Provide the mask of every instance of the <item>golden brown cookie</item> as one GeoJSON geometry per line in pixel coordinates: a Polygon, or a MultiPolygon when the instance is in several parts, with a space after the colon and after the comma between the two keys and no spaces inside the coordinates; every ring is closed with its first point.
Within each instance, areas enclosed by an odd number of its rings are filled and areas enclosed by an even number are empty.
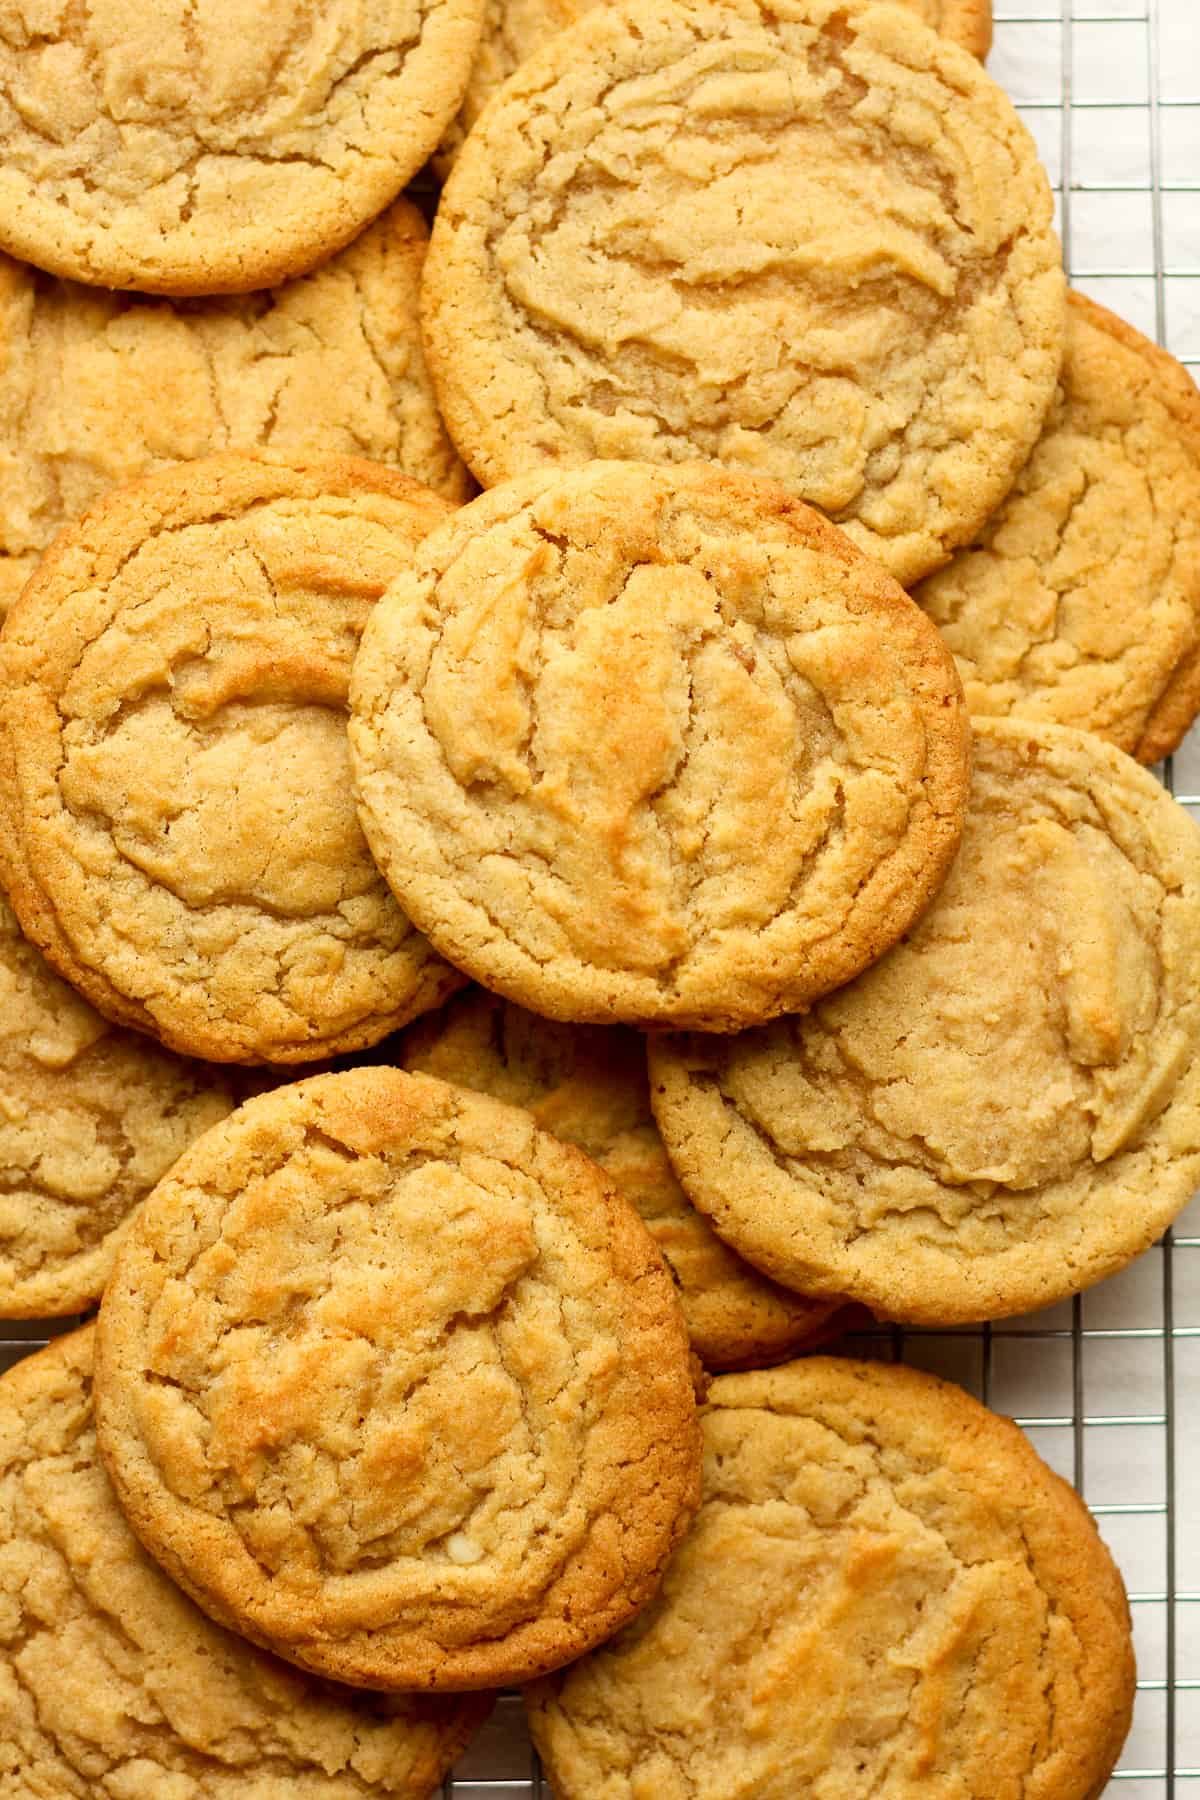
{"type": "Polygon", "coordinates": [[[453,509],[398,472],[355,459],[292,460],[262,454],[232,453],[174,467],[117,491],[60,536],[10,613],[3,640],[6,806],[13,829],[4,853],[13,904],[25,931],[106,1016],[157,1036],[172,1049],[220,1061],[306,1061],[375,1042],[462,984],[399,910],[371,859],[357,823],[349,776],[344,713],[352,659],[372,604],[429,529],[453,509]]]}
{"type": "Polygon", "coordinates": [[[483,0],[379,0],[367,7],[332,0],[92,0],[86,8],[16,0],[0,38],[0,247],[59,276],[102,286],[181,295],[245,292],[302,274],[348,243],[391,202],[432,151],[459,107],[482,26],[483,0]]]}
{"type": "Polygon", "coordinates": [[[593,464],[578,470],[540,470],[475,499],[429,538],[374,612],[355,665],[350,736],[361,819],[377,860],[402,903],[440,951],[486,986],[545,1016],[585,1022],[672,1023],[726,1031],[802,1006],[863,968],[909,926],[943,878],[957,842],[965,803],[969,734],[952,660],[922,612],[842,534],[779,488],[708,465],[593,464]]]}
{"type": "Polygon", "coordinates": [[[650,1045],[652,1098],[659,1126],[684,1189],[734,1247],[777,1279],[811,1294],[850,1295],[885,1317],[932,1324],[980,1320],[1047,1306],[1116,1272],[1156,1240],[1200,1183],[1200,832],[1147,771],[1093,735],[1055,726],[978,720],[972,801],[961,849],[947,883],[913,932],[874,968],[803,1016],[727,1041],[680,1036],[650,1045]]]}
{"type": "Polygon", "coordinates": [[[24,1361],[0,1380],[0,1800],[314,1800],[427,1800],[491,1706],[491,1695],[443,1698],[361,1693],[305,1675],[214,1625],[160,1572],[128,1529],[97,1454],[91,1396],[94,1328],[85,1328],[24,1361]]]}
{"type": "Polygon", "coordinates": [[[146,1546],[214,1618],[315,1672],[378,1688],[453,1689],[501,1685],[553,1669],[610,1635],[649,1599],[699,1500],[699,1443],[685,1326],[659,1253],[634,1211],[589,1159],[537,1129],[527,1112],[396,1069],[361,1068],[274,1090],[210,1132],[157,1188],[124,1244],[102,1305],[97,1376],[98,1435],[123,1507],[146,1546]]]}
{"type": "Polygon", "coordinates": [[[993,33],[992,0],[898,0],[901,4],[917,14],[926,24],[981,59],[986,57],[991,47],[993,33]]]}
{"type": "Polygon", "coordinates": [[[970,547],[915,592],[955,653],[972,713],[1049,720],[1097,732],[1148,763],[1176,749],[1200,708],[1200,395],[1190,375],[1174,358],[1103,308],[1072,292],[1067,350],[1059,394],[1041,440],[1009,497],[970,547]]]}
{"type": "Polygon", "coordinates": [[[943,564],[1003,500],[1037,439],[1054,396],[1065,338],[1065,288],[1047,178],[1013,105],[973,58],[895,6],[848,0],[627,0],[594,9],[522,66],[473,129],[442,197],[422,282],[424,337],[441,409],[457,447],[484,486],[545,465],[573,466],[599,456],[676,463],[702,457],[775,481],[825,512],[905,584],[943,564]]]}
{"type": "Polygon", "coordinates": [[[59,1316],[81,1311],[99,1299],[118,1243],[135,1208],[193,1139],[231,1110],[236,1100],[220,1072],[178,1059],[139,1036],[116,1029],[55,975],[35,948],[23,939],[8,905],[0,898],[0,1252],[0,1319],[59,1316]]]}
{"type": "Polygon", "coordinates": [[[694,1350],[709,1369],[762,1365],[837,1334],[849,1321],[849,1311],[832,1302],[808,1301],[771,1282],[727,1248],[686,1198],[671,1168],[650,1110],[643,1038],[629,1029],[569,1026],[538,1017],[474,987],[412,1026],[387,1049],[401,1067],[486,1093],[529,1110],[539,1127],[585,1151],[616,1183],[649,1228],[672,1273],[694,1350]]]}
{"type": "Polygon", "coordinates": [[[765,1373],[726,1376],[713,1382],[704,1415],[704,1504],[651,1606],[612,1642],[526,1695],[532,1732],[559,1800],[863,1800],[1098,1800],[1130,1726],[1135,1676],[1128,1606],[1118,1571],[1081,1500],[1038,1457],[1018,1429],[951,1385],[900,1366],[815,1358],[765,1373]]]}
{"type": "MultiPolygon", "coordinates": [[[[483,31],[459,114],[444,138],[439,152],[438,163],[447,173],[467,134],[488,101],[525,60],[543,47],[559,31],[576,22],[602,0],[485,0],[483,31]]],[[[987,54],[992,36],[991,0],[897,0],[926,23],[981,58],[987,54]]]]}
{"type": "Polygon", "coordinates": [[[436,411],[417,324],[417,294],[428,234],[417,208],[402,199],[345,251],[314,273],[264,294],[172,303],[60,281],[0,254],[0,436],[6,470],[0,493],[0,618],[59,529],[111,488],[163,465],[224,449],[264,447],[299,455],[360,454],[393,465],[451,500],[463,500],[471,485],[436,411]]]}

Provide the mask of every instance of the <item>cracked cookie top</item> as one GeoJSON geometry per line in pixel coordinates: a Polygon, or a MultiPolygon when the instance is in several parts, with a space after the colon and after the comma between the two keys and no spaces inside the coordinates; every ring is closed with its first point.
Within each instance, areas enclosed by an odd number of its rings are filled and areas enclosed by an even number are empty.
{"type": "Polygon", "coordinates": [[[427,1800],[490,1707],[491,1695],[447,1698],[359,1693],[302,1673],[210,1622],[145,1554],[123,1517],[97,1452],[91,1394],[94,1328],[86,1328],[23,1360],[0,1384],[0,1800],[28,1800],[33,1793],[71,1800],[314,1800],[427,1800]]]}
{"type": "MultiPolygon", "coordinates": [[[[459,152],[464,138],[490,98],[524,61],[549,42],[556,32],[567,27],[604,0],[485,0],[483,33],[458,116],[443,139],[438,160],[448,169],[459,152]]],[[[991,44],[991,0],[897,0],[927,24],[982,58],[991,44]]]]}
{"type": "Polygon", "coordinates": [[[442,197],[422,282],[426,346],[442,410],[456,445],[484,486],[546,464],[574,465],[596,457],[678,462],[699,458],[772,479],[825,512],[905,584],[942,565],[1002,501],[1034,444],[1053,400],[1065,334],[1065,285],[1046,175],[1011,103],[968,54],[894,6],[847,0],[630,0],[594,9],[522,66],[471,133],[442,197]]]}
{"type": "Polygon", "coordinates": [[[723,1376],[712,1383],[704,1413],[704,1501],[654,1603],[611,1643],[526,1694],[531,1728],[558,1800],[798,1800],[962,1800],[1096,1800],[1117,1758],[1131,1719],[1135,1675],[1128,1607],[1118,1572],[1081,1500],[1039,1458],[1019,1430],[948,1383],[903,1367],[814,1358],[766,1373],[723,1376]]]}
{"type": "Polygon", "coordinates": [[[307,462],[233,453],[171,468],[117,491],[61,535],[10,613],[3,636],[6,807],[13,829],[2,849],[14,907],[24,929],[62,973],[111,1019],[157,1035],[171,1048],[220,1061],[304,1061],[375,1042],[462,984],[402,914],[371,860],[356,819],[344,726],[350,668],[369,609],[427,531],[453,508],[398,472],[349,458],[307,462]]]}
{"type": "Polygon", "coordinates": [[[751,1366],[776,1360],[807,1343],[833,1336],[843,1320],[838,1302],[809,1301],[771,1282],[727,1247],[687,1199],[669,1163],[650,1108],[644,1039],[631,1029],[564,1025],[536,1016],[475,987],[412,1026],[386,1050],[397,1064],[526,1108],[542,1128],[582,1149],[614,1180],[648,1226],[673,1275],[694,1350],[708,1368],[751,1366]]]}
{"type": "Polygon", "coordinates": [[[576,1021],[686,1024],[728,1031],[799,1006],[858,972],[904,931],[943,878],[962,826],[970,733],[952,660],[921,610],[841,533],[778,487],[706,465],[594,464],[579,470],[535,472],[475,499],[428,539],[372,615],[353,674],[351,744],[363,829],[395,893],[440,950],[483,984],[543,1015],[576,1021]]]}
{"type": "Polygon", "coordinates": [[[428,232],[416,208],[402,199],[340,255],[314,273],[264,294],[173,302],[63,282],[0,254],[0,431],[6,474],[0,497],[0,617],[18,593],[57,531],[113,487],[162,465],[232,448],[265,447],[297,455],[358,454],[393,465],[451,500],[465,499],[470,483],[437,415],[418,331],[417,297],[428,232]]]}
{"type": "Polygon", "coordinates": [[[914,596],[938,624],[958,663],[972,714],[1044,719],[1098,732],[1147,763],[1176,749],[1200,707],[1200,395],[1190,375],[1176,360],[1102,307],[1072,292],[1062,384],[1044,434],[1008,498],[970,548],[922,585],[914,596]]]}
{"type": "Polygon", "coordinates": [[[422,1076],[364,1067],[299,1083],[248,1103],[184,1157],[151,1198],[121,1252],[101,1310],[97,1400],[101,1448],[133,1527],[162,1564],[216,1618],[304,1666],[349,1682],[388,1688],[469,1688],[521,1681],[579,1655],[621,1626],[650,1596],[699,1499],[699,1445],[687,1339],[668,1273],[638,1216],[586,1156],[540,1131],[526,1112],[422,1076]]]}
{"type": "Polygon", "coordinates": [[[22,937],[8,905],[0,901],[0,1318],[59,1316],[81,1311],[100,1298],[119,1239],[133,1211],[191,1141],[232,1109],[235,1096],[219,1071],[177,1058],[138,1035],[114,1027],[55,975],[37,950],[22,937]]]}
{"type": "Polygon", "coordinates": [[[230,293],[262,288],[303,273],[349,242],[393,199],[432,151],[459,106],[481,30],[483,0],[206,0],[159,0],[145,7],[117,0],[15,0],[0,23],[0,247],[61,277],[92,284],[168,294],[230,293]]]}
{"type": "Polygon", "coordinates": [[[885,1317],[932,1324],[987,1319],[1046,1306],[1113,1273],[1155,1242],[1200,1182],[1200,832],[1149,772],[1091,734],[1055,726],[978,720],[972,798],[961,848],[948,880],[916,928],[873,969],[805,1015],[726,1041],[681,1036],[650,1045],[652,1101],[670,1156],[688,1194],[741,1254],[801,1292],[851,1295],[885,1317]]]}

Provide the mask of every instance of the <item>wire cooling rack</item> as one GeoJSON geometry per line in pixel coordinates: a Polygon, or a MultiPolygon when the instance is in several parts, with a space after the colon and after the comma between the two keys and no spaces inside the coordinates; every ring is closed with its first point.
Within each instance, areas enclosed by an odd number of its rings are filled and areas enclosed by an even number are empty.
{"type": "MultiPolygon", "coordinates": [[[[1107,1800],[1200,1800],[1200,1202],[1197,1198],[1162,1242],[1126,1271],[1071,1303],[992,1326],[936,1332],[886,1328],[844,1340],[849,1351],[897,1358],[959,1382],[991,1406],[1016,1418],[1046,1461],[1079,1489],[1121,1566],[1132,1605],[1140,1677],[1133,1726],[1107,1800]]],[[[1159,341],[1200,375],[1200,0],[995,0],[995,43],[988,67],[1007,89],[1036,140],[1056,192],[1065,254],[1072,283],[1159,341]]],[[[518,1697],[507,1694],[441,1791],[443,1800],[552,1800],[526,1736],[518,1697]]],[[[1161,772],[1166,784],[1200,821],[1200,728],[1161,772]]],[[[7,1366],[59,1328],[36,1324],[0,1326],[0,1366],[7,1366]]]]}

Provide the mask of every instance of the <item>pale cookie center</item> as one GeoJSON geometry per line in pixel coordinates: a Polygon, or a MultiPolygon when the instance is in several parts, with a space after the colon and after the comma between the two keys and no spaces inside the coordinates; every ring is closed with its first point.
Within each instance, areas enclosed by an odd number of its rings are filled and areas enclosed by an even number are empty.
{"type": "Polygon", "coordinates": [[[963,1768],[963,1792],[983,1792],[974,1763],[984,1762],[1015,1790],[1041,1753],[1047,1713],[1045,1646],[1053,1611],[1019,1538],[979,1523],[982,1502],[942,1468],[926,1469],[893,1449],[877,1426],[844,1441],[818,1421],[759,1411],[715,1411],[706,1418],[705,1506],[667,1572],[662,1595],[621,1638],[567,1675],[560,1716],[581,1733],[605,1719],[607,1753],[629,1770],[637,1794],[637,1771],[655,1770],[654,1794],[720,1796],[750,1791],[777,1800],[805,1793],[842,1796],[884,1792],[895,1769],[963,1768]],[[985,1747],[977,1712],[1000,1691],[1020,1698],[1002,1744],[985,1747]]]}
{"type": "Polygon", "coordinates": [[[615,85],[569,184],[544,182],[547,224],[525,211],[495,233],[492,251],[512,308],[524,319],[555,416],[582,411],[603,455],[607,420],[622,411],[634,436],[657,433],[680,454],[697,453],[787,480],[832,515],[860,508],[870,488],[890,487],[870,501],[872,526],[887,531],[916,517],[920,500],[900,468],[902,436],[956,362],[954,318],[1002,278],[1003,265],[957,215],[954,159],[921,124],[938,106],[937,82],[913,75],[915,93],[880,126],[859,76],[815,50],[807,64],[751,34],[701,46],[671,66],[615,85]],[[568,376],[561,356],[563,337],[576,346],[568,376]]]}
{"type": "MultiPolygon", "coordinates": [[[[655,520],[662,547],[638,553],[620,539],[602,555],[545,537],[527,521],[518,521],[503,561],[492,542],[461,557],[438,581],[439,630],[422,691],[424,718],[456,783],[479,796],[471,817],[482,852],[523,868],[538,909],[552,919],[569,951],[590,965],[649,972],[661,977],[720,933],[765,930],[810,885],[815,898],[798,923],[815,938],[827,934],[868,874],[904,838],[927,765],[926,736],[916,700],[880,638],[875,616],[847,605],[852,578],[810,549],[772,549],[716,538],[674,561],[670,539],[687,537],[684,526],[655,520]]],[[[531,930],[526,907],[504,920],[518,942],[531,930]]]]}
{"type": "Polygon", "coordinates": [[[406,554],[407,544],[371,518],[338,513],[331,499],[327,516],[278,504],[233,519],[149,534],[111,584],[121,603],[83,652],[59,702],[64,719],[60,792],[78,827],[91,840],[106,834],[118,855],[190,909],[243,904],[291,921],[326,915],[371,893],[381,902],[387,894],[358,826],[351,782],[346,724],[349,671],[371,603],[406,554]]]}
{"type": "Polygon", "coordinates": [[[10,122],[9,147],[18,165],[45,176],[75,168],[84,149],[122,169],[120,179],[110,170],[111,199],[132,201],[141,187],[168,177],[206,151],[274,157],[290,153],[320,161],[312,137],[323,128],[362,127],[355,108],[337,106],[338,88],[375,57],[395,68],[403,47],[419,37],[422,10],[415,0],[385,0],[367,11],[350,0],[237,0],[156,0],[152,6],[130,6],[123,0],[51,0],[45,5],[25,0],[0,23],[0,77],[10,122]]]}
{"type": "Polygon", "coordinates": [[[959,664],[972,713],[1004,714],[1015,706],[1076,725],[1136,734],[1195,635],[1194,591],[1200,564],[1200,532],[1193,511],[1200,480],[1162,415],[1122,429],[1080,406],[1043,440],[982,548],[964,554],[919,590],[918,599],[941,629],[959,664]]]}
{"type": "Polygon", "coordinates": [[[344,714],[318,706],[231,705],[198,727],[179,717],[167,698],[154,698],[126,713],[118,727],[98,744],[70,755],[61,781],[72,809],[107,818],[120,854],[189,907],[246,904],[298,920],[327,912],[380,886],[354,812],[344,714]]]}
{"type": "Polygon", "coordinates": [[[958,862],[929,919],[874,969],[818,1009],[812,1027],[797,1026],[801,1059],[740,1071],[734,1079],[751,1109],[789,1151],[839,1151],[854,1143],[881,1162],[921,1166],[946,1184],[995,1184],[1018,1191],[1064,1180],[1089,1161],[1104,1161],[1133,1137],[1169,1098],[1149,1057],[1161,986],[1158,944],[1160,890],[1103,834],[1087,824],[1070,828],[1049,817],[1007,823],[988,813],[972,821],[958,862]]]}
{"type": "Polygon", "coordinates": [[[398,1564],[430,1563],[468,1568],[491,1558],[531,1576],[548,1522],[563,1519],[579,1475],[581,1444],[616,1361],[616,1347],[585,1300],[565,1308],[541,1264],[541,1237],[536,1186],[529,1177],[486,1156],[467,1154],[459,1165],[418,1154],[394,1166],[383,1158],[349,1157],[318,1135],[279,1168],[254,1178],[228,1209],[220,1237],[172,1287],[160,1319],[152,1316],[149,1367],[172,1384],[154,1392],[182,1454],[164,1474],[228,1510],[252,1555],[302,1583],[310,1572],[346,1577],[398,1564]]]}

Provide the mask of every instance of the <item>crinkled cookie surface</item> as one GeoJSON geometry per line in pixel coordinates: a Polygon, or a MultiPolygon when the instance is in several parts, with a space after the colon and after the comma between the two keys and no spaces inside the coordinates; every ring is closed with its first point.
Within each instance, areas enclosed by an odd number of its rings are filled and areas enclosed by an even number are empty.
{"type": "Polygon", "coordinates": [[[709,1369],[773,1361],[808,1342],[820,1342],[839,1327],[837,1302],[807,1301],[770,1281],[730,1250],[686,1198],[671,1168],[650,1108],[643,1039],[628,1029],[571,1026],[540,1018],[479,989],[471,989],[418,1022],[386,1048],[399,1065],[528,1109],[541,1128],[585,1151],[616,1183],[649,1228],[673,1275],[694,1350],[709,1369]]]}
{"type": "MultiPolygon", "coordinates": [[[[604,0],[486,0],[483,32],[459,115],[444,139],[440,153],[443,164],[451,164],[463,140],[488,101],[526,59],[547,44],[556,32],[565,28],[604,0]]],[[[898,0],[927,24],[982,58],[991,42],[991,0],[898,0]]]]}
{"type": "Polygon", "coordinates": [[[459,105],[482,28],[482,0],[141,0],[14,0],[0,20],[0,131],[6,151],[0,171],[0,247],[61,277],[94,284],[170,294],[210,294],[263,288],[305,272],[350,241],[392,200],[433,149],[459,105]]]}
{"type": "Polygon", "coordinates": [[[915,596],[939,627],[956,657],[972,714],[1052,720],[1097,732],[1143,761],[1153,762],[1177,747],[1200,707],[1200,395],[1189,373],[1164,351],[1097,304],[1071,293],[1067,352],[1059,395],[1041,440],[1008,498],[972,546],[920,586],[915,596]]]}
{"type": "Polygon", "coordinates": [[[632,0],[594,9],[522,66],[472,133],[442,197],[422,284],[426,344],[442,410],[459,451],[485,486],[542,465],[624,457],[675,463],[700,457],[775,480],[826,513],[905,584],[939,567],[1000,503],[1035,443],[1053,398],[1065,337],[1065,286],[1048,185],[1033,143],[1007,98],[969,55],[896,7],[853,0],[632,0]]]}
{"type": "Polygon", "coordinates": [[[1135,1679],[1128,1608],[1118,1572],[1077,1495],[1042,1463],[1018,1429],[947,1384],[906,1368],[813,1358],[774,1371],[717,1378],[704,1411],[704,1501],[692,1531],[673,1559],[657,1600],[614,1641],[526,1694],[531,1726],[559,1800],[822,1800],[1098,1800],[1130,1724],[1135,1679]]]}
{"type": "Polygon", "coordinates": [[[94,1328],[87,1328],[25,1360],[0,1381],[0,1800],[311,1800],[427,1800],[490,1707],[491,1695],[446,1699],[368,1694],[337,1687],[301,1673],[212,1624],[143,1552],[124,1519],[97,1453],[91,1395],[94,1328]]]}
{"type": "Polygon", "coordinates": [[[353,459],[298,460],[234,453],[174,467],[113,493],[60,538],[10,613],[3,640],[11,896],[24,930],[107,1017],[152,1033],[180,1052],[236,1062],[308,1060],[374,1042],[462,984],[403,916],[371,860],[357,822],[349,775],[344,716],[351,665],[368,611],[425,532],[452,512],[443,500],[393,470],[353,459]]]}
{"type": "Polygon", "coordinates": [[[1113,1273],[1155,1242],[1200,1181],[1200,1001],[1194,976],[1200,945],[1200,832],[1148,771],[1093,735],[1056,726],[977,720],[973,792],[962,846],[947,882],[916,928],[874,968],[809,1013],[727,1041],[680,1036],[650,1046],[652,1100],[667,1149],[688,1193],[743,1256],[805,1292],[850,1294],[886,1317],[931,1323],[987,1319],[1046,1306],[1113,1273]]]}
{"type": "Polygon", "coordinates": [[[898,0],[914,12],[928,25],[981,59],[987,55],[992,43],[992,0],[898,0]]]}
{"type": "Polygon", "coordinates": [[[920,610],[841,533],[779,488],[705,465],[594,464],[579,470],[540,470],[478,497],[429,537],[371,616],[354,669],[350,736],[360,812],[371,848],[402,904],[442,953],[486,986],[543,1015],[586,1022],[685,1023],[727,1031],[802,1005],[856,973],[905,930],[943,878],[958,838],[965,804],[969,731],[951,658],[920,610]]]}
{"type": "Polygon", "coordinates": [[[114,486],[162,465],[227,449],[263,447],[299,455],[356,454],[393,465],[453,501],[465,498],[470,484],[436,411],[417,324],[417,294],[428,233],[417,209],[402,199],[341,254],[314,273],[263,294],[173,302],[63,282],[0,255],[0,436],[8,466],[0,499],[0,613],[5,612],[58,530],[114,486]]]}
{"type": "Polygon", "coordinates": [[[428,1078],[385,1068],[362,1068],[281,1088],[240,1108],[162,1182],[123,1247],[101,1309],[97,1399],[101,1447],[131,1524],[168,1570],[217,1619],[316,1672],[379,1688],[449,1689],[501,1685],[555,1668],[609,1635],[646,1603],[699,1500],[699,1445],[687,1336],[666,1268],[633,1209],[580,1152],[538,1131],[528,1113],[428,1078]]]}
{"type": "Polygon", "coordinates": [[[22,937],[7,903],[0,902],[0,1318],[58,1316],[81,1311],[100,1297],[119,1239],[134,1209],[193,1139],[231,1110],[235,1099],[221,1072],[173,1056],[137,1035],[114,1027],[53,973],[38,951],[22,937]]]}

